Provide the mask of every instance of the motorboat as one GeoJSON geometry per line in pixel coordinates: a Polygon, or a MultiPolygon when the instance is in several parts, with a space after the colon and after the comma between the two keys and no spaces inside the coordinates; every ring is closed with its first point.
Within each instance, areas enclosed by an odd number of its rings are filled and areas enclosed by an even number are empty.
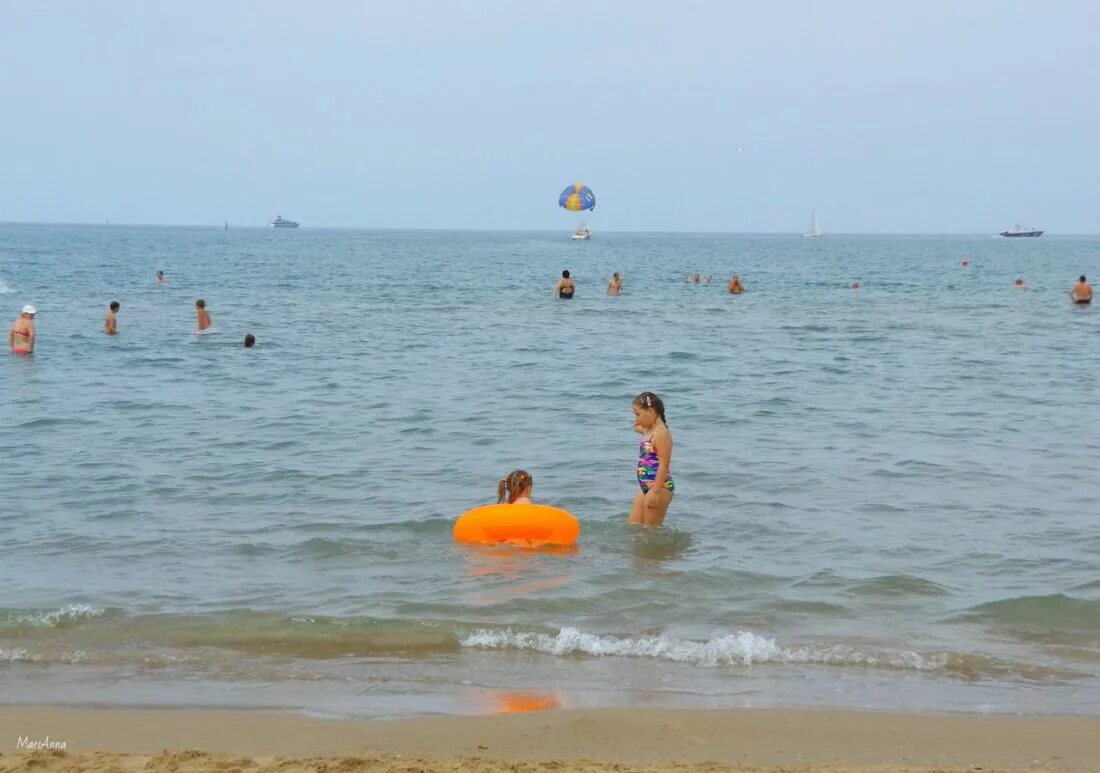
{"type": "Polygon", "coordinates": [[[999,236],[1006,237],[1039,237],[1045,232],[1042,230],[1026,227],[1016,224],[1013,228],[1000,232],[999,236]]]}

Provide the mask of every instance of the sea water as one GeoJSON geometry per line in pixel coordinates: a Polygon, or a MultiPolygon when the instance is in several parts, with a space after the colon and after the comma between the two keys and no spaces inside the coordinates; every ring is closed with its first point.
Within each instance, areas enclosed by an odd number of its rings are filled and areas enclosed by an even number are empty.
{"type": "Polygon", "coordinates": [[[543,705],[826,706],[954,711],[1100,713],[1100,421],[1097,413],[1100,310],[1073,306],[1065,291],[1100,265],[1100,240],[1087,238],[756,236],[597,233],[589,243],[558,233],[411,232],[0,225],[0,303],[12,321],[26,302],[39,308],[34,357],[0,356],[0,702],[284,708],[345,717],[503,710],[515,694],[542,696],[543,705]],[[516,467],[534,474],[534,500],[570,509],[583,525],[576,550],[553,552],[455,545],[450,530],[458,513],[494,500],[496,481],[516,467]],[[645,389],[662,395],[675,445],[672,470],[678,487],[664,529],[635,531],[625,524],[635,489],[631,398],[645,389]],[[219,333],[195,337],[195,299],[204,298],[219,333]],[[561,269],[570,269],[579,288],[572,302],[550,298],[561,269]],[[116,338],[102,334],[108,301],[121,301],[116,338]],[[623,275],[623,296],[604,294],[612,271],[623,275]],[[733,272],[747,284],[744,296],[724,291],[733,272]],[[682,282],[688,272],[715,276],[712,285],[682,282]]]}

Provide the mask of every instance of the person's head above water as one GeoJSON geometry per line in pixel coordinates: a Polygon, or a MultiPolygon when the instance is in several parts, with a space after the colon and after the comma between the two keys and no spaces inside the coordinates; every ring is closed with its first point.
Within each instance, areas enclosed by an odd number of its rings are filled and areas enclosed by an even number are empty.
{"type": "Polygon", "coordinates": [[[562,278],[566,279],[570,278],[570,271],[568,270],[563,270],[562,273],[562,278]]]}
{"type": "Polygon", "coordinates": [[[252,348],[255,344],[256,340],[254,334],[249,333],[245,335],[243,346],[246,348],[252,348]]]}
{"type": "Polygon", "coordinates": [[[1086,277],[1085,275],[1081,275],[1079,278],[1079,280],[1081,283],[1085,283],[1086,281],[1086,277]]]}
{"type": "Polygon", "coordinates": [[[197,308],[202,309],[206,308],[205,307],[205,301],[202,299],[198,299],[195,304],[197,308]]]}
{"type": "Polygon", "coordinates": [[[620,278],[620,274],[618,272],[614,272],[613,274],[613,278],[615,279],[619,279],[620,278]]]}
{"type": "Polygon", "coordinates": [[[530,497],[533,487],[533,477],[527,472],[523,470],[515,470],[498,482],[497,490],[498,496],[498,504],[506,500],[510,504],[522,497],[530,497]]]}
{"type": "Polygon", "coordinates": [[[1025,283],[1024,282],[1022,278],[1016,278],[1014,282],[1015,286],[1021,286],[1025,283]]]}
{"type": "Polygon", "coordinates": [[[635,421],[635,427],[643,432],[652,428],[658,418],[663,423],[667,425],[667,421],[665,417],[665,408],[663,402],[659,396],[652,392],[646,391],[634,398],[632,405],[635,421]]]}
{"type": "Polygon", "coordinates": [[[113,312],[117,312],[120,308],[120,303],[117,301],[111,301],[109,305],[109,309],[113,312]]]}

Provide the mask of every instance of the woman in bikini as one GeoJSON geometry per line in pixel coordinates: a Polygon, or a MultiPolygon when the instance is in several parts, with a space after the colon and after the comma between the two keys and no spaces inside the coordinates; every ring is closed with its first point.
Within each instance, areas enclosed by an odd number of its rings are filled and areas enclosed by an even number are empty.
{"type": "Polygon", "coordinates": [[[10,350],[16,354],[33,354],[36,336],[34,320],[37,310],[31,305],[25,305],[22,310],[21,316],[11,325],[8,340],[10,350]]]}
{"type": "Polygon", "coordinates": [[[559,279],[554,291],[554,296],[563,299],[572,299],[575,292],[575,285],[568,270],[562,270],[562,279],[559,279]]]}

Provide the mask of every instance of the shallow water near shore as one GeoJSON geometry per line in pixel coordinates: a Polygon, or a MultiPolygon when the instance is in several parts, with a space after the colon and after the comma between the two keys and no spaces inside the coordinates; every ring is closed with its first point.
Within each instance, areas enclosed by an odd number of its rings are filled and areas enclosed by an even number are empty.
{"type": "Polygon", "coordinates": [[[403,232],[0,225],[0,302],[13,320],[24,302],[39,307],[36,355],[0,357],[0,443],[10,452],[0,472],[0,702],[274,707],[345,716],[491,711],[515,691],[546,697],[546,705],[812,705],[972,712],[1100,713],[1100,426],[1096,411],[1100,310],[1072,306],[1065,291],[1100,260],[1100,240],[1091,238],[823,237],[603,234],[580,244],[559,233],[403,232]],[[583,523],[577,550],[549,552],[456,546],[449,535],[455,515],[494,498],[496,480],[517,466],[534,473],[536,500],[570,509],[583,523]],[[673,468],[678,490],[664,530],[635,531],[624,524],[636,485],[630,399],[646,388],[663,395],[676,445],[673,468]],[[197,297],[205,298],[219,334],[191,336],[197,297]],[[571,269],[579,289],[571,303],[549,298],[560,269],[571,269]],[[119,337],[102,335],[102,315],[109,300],[120,300],[119,337]],[[603,290],[612,271],[623,273],[624,295],[608,299],[603,290]],[[723,285],[736,271],[749,291],[731,298],[723,285]],[[684,285],[688,271],[715,275],[713,285],[684,285]],[[247,331],[260,341],[252,351],[239,346],[247,331]]]}

